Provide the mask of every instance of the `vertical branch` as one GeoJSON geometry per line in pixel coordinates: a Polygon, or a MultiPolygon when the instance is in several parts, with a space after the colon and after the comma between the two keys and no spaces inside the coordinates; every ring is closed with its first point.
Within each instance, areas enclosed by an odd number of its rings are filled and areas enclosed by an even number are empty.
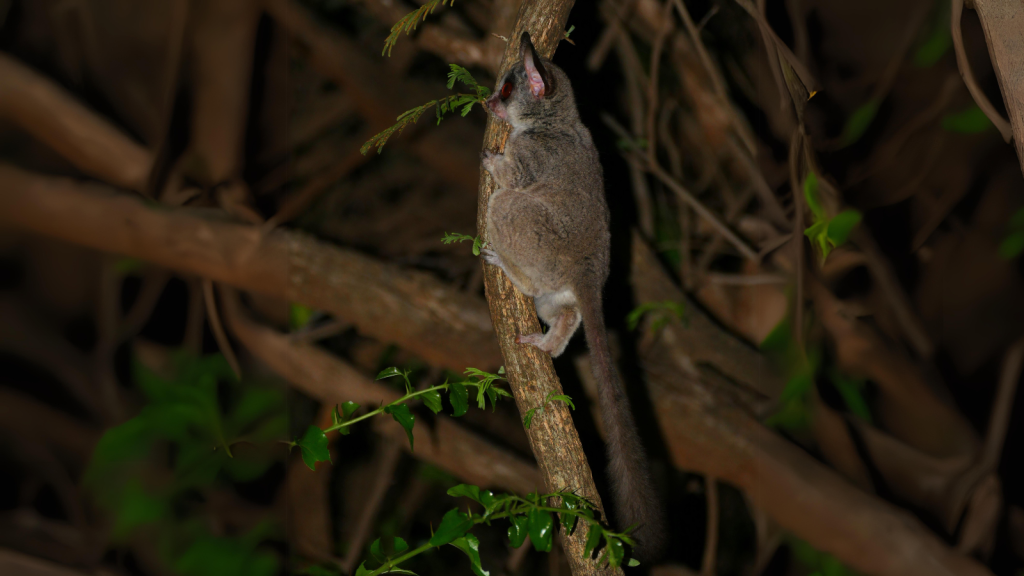
{"type": "Polygon", "coordinates": [[[797,128],[793,133],[789,154],[790,181],[794,205],[793,228],[792,234],[794,255],[794,263],[796,283],[796,293],[794,309],[794,326],[793,331],[794,337],[800,349],[803,350],[803,318],[804,284],[803,280],[804,270],[803,215],[803,194],[799,175],[799,171],[802,137],[800,132],[797,128]]]}
{"type": "MultiPolygon", "coordinates": [[[[516,335],[538,332],[540,328],[532,301],[517,290],[498,268],[484,264],[485,292],[503,356],[510,385],[521,414],[542,404],[549,391],[561,391],[561,385],[548,355],[531,346],[515,344],[516,335]]],[[[539,465],[547,490],[570,490],[589,500],[602,510],[601,499],[596,489],[591,471],[567,406],[561,403],[551,403],[533,422],[527,431],[531,447],[539,465]]],[[[498,74],[499,79],[518,60],[519,38],[524,31],[528,31],[541,56],[550,57],[564,34],[564,28],[573,0],[539,0],[534,2],[524,2],[509,38],[498,74]]],[[[585,525],[569,536],[562,533],[562,544],[573,574],[577,576],[596,574],[621,574],[620,570],[602,570],[583,554],[587,533],[585,525]]],[[[485,149],[503,150],[510,133],[508,125],[489,116],[483,144],[485,149]]],[[[481,175],[478,200],[478,231],[487,240],[486,213],[489,200],[495,185],[485,170],[481,175]]]]}

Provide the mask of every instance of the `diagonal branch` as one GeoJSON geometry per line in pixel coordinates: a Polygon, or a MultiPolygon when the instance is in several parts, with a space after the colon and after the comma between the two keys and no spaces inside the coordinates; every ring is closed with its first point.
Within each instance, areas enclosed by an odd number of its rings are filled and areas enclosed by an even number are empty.
{"type": "MultiPolygon", "coordinates": [[[[334,404],[349,401],[372,405],[397,399],[401,394],[386,386],[371,381],[345,362],[313,345],[293,341],[285,335],[258,324],[245,315],[234,291],[222,290],[223,317],[233,335],[256,357],[303,392],[327,404],[334,404]]],[[[537,469],[524,460],[480,437],[447,417],[438,416],[434,430],[421,426],[414,427],[415,449],[413,456],[437,465],[472,483],[488,487],[499,487],[523,494],[536,490],[540,481],[537,469]]],[[[373,423],[377,433],[389,436],[397,443],[408,448],[404,431],[389,420],[379,419],[373,423]]]]}
{"type": "MultiPolygon", "coordinates": [[[[830,553],[857,570],[878,576],[989,575],[988,571],[972,559],[954,552],[915,518],[900,509],[859,490],[803,451],[764,427],[734,400],[730,384],[714,379],[714,369],[685,356],[688,350],[675,344],[690,331],[678,320],[673,320],[655,333],[647,327],[639,345],[641,363],[649,383],[648,388],[673,463],[680,468],[701,472],[737,486],[780,525],[820,550],[830,553]]],[[[683,300],[684,296],[661,270],[654,253],[634,234],[632,284],[639,301],[683,300]]]]}
{"type": "Polygon", "coordinates": [[[69,179],[43,176],[0,163],[0,220],[21,228],[101,250],[144,259],[180,272],[195,274],[219,282],[328,311],[358,327],[361,332],[385,342],[393,342],[421,356],[425,361],[460,371],[469,365],[488,370],[502,363],[482,301],[424,273],[386,264],[351,250],[336,247],[297,232],[275,231],[262,236],[258,227],[204,217],[201,211],[158,207],[100,185],[79,183],[69,179]]]}

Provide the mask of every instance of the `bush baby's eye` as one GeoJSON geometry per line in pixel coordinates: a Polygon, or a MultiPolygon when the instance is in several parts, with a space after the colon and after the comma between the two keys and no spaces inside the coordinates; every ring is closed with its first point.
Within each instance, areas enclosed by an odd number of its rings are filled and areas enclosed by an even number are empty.
{"type": "Polygon", "coordinates": [[[509,98],[512,92],[513,86],[511,82],[505,82],[500,91],[500,96],[503,100],[509,98]]]}

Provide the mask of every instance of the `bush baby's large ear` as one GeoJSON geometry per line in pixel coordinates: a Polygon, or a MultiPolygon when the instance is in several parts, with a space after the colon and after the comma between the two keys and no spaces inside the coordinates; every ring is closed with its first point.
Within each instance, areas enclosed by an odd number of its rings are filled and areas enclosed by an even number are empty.
{"type": "Polygon", "coordinates": [[[537,98],[541,98],[552,91],[552,86],[550,82],[550,76],[545,69],[540,58],[533,45],[528,32],[524,32],[521,37],[520,50],[520,55],[524,65],[531,93],[537,98]]]}

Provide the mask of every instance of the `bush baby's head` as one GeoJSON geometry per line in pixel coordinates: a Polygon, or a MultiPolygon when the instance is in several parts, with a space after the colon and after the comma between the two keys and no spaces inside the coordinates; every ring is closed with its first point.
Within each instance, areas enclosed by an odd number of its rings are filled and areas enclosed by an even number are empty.
{"type": "Polygon", "coordinates": [[[495,91],[486,101],[487,108],[498,117],[510,123],[514,129],[527,128],[538,124],[549,125],[557,123],[578,121],[578,116],[570,83],[565,73],[557,66],[538,55],[528,33],[523,32],[520,44],[520,59],[500,80],[495,91]]]}

